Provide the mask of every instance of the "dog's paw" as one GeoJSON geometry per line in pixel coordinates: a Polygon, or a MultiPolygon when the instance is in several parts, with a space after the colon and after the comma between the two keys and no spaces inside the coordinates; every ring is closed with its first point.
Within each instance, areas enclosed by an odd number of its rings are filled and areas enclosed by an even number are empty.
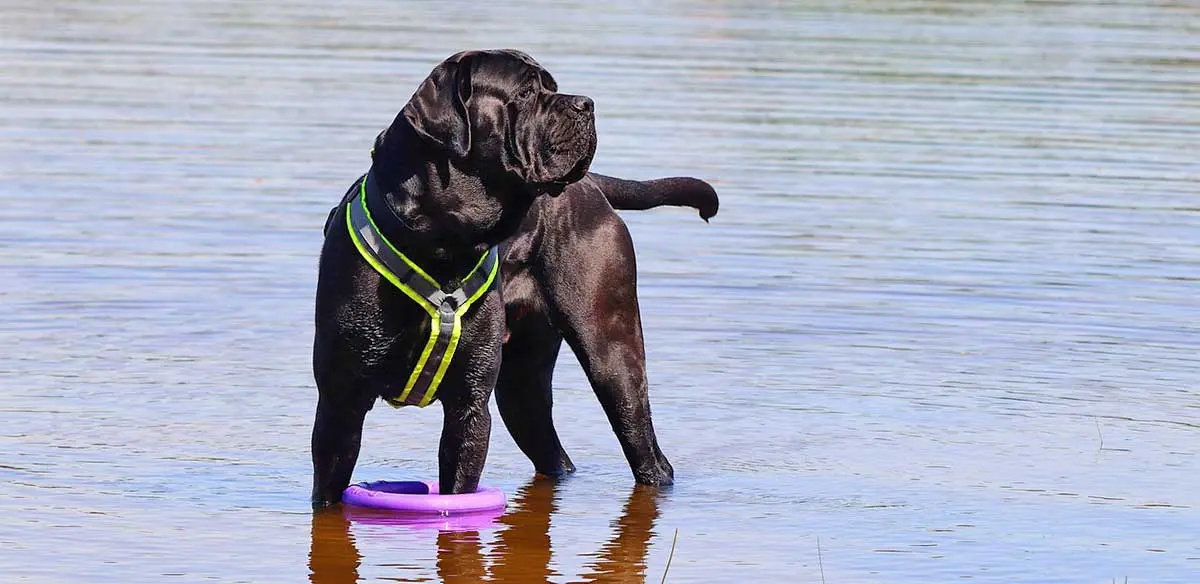
{"type": "Polygon", "coordinates": [[[667,486],[674,483],[673,469],[669,462],[663,460],[655,464],[640,468],[634,471],[635,481],[639,484],[654,486],[667,486]]]}

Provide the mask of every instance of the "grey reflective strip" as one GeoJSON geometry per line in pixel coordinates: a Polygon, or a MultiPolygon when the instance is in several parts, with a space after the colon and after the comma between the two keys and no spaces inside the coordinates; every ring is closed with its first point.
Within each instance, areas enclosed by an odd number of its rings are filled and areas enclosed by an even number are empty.
{"type": "Polygon", "coordinates": [[[350,221],[360,240],[373,256],[407,286],[412,289],[419,295],[428,299],[438,298],[439,302],[434,302],[434,306],[440,305],[440,297],[444,294],[432,285],[406,263],[385,241],[382,235],[371,222],[364,209],[361,197],[357,197],[349,204],[350,210],[350,221]]]}
{"type": "Polygon", "coordinates": [[[485,258],[480,264],[478,268],[464,281],[461,288],[454,293],[456,295],[461,292],[464,296],[460,303],[464,303],[489,281],[488,280],[498,261],[498,247],[492,247],[487,252],[485,258]]]}
{"type": "Polygon", "coordinates": [[[424,400],[431,389],[436,390],[430,386],[442,361],[446,356],[446,351],[453,333],[455,318],[454,312],[441,309],[439,313],[439,332],[431,352],[410,392],[403,401],[387,400],[393,405],[419,405],[424,400]]]}

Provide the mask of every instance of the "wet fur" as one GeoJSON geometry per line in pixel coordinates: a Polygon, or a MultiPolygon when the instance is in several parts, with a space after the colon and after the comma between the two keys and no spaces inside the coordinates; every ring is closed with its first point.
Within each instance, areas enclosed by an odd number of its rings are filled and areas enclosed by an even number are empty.
{"type": "MultiPolygon", "coordinates": [[[[437,395],[444,412],[439,454],[439,480],[444,494],[474,491],[487,455],[490,420],[487,405],[493,386],[506,428],[540,474],[561,475],[575,470],[556,434],[552,419],[551,381],[556,357],[564,339],[576,354],[606,412],[638,483],[662,485],[673,481],[673,469],[657,445],[650,416],[643,340],[637,302],[635,254],[628,230],[612,208],[645,209],[660,205],[692,205],[706,220],[717,211],[717,196],[708,184],[690,177],[633,182],[586,172],[596,145],[590,99],[557,93],[555,81],[529,57],[516,51],[462,52],[436,68],[376,143],[372,168],[383,189],[378,203],[392,212],[375,214],[383,233],[440,282],[454,284],[488,247],[502,242],[502,285],[482,297],[464,317],[460,346],[437,395]],[[520,90],[536,80],[535,96],[525,96],[520,90]]],[[[318,283],[313,363],[319,396],[313,429],[313,505],[336,504],[349,481],[360,450],[364,417],[378,398],[397,395],[428,336],[428,316],[359,257],[345,228],[344,203],[358,191],[352,187],[328,218],[318,283]]]]}
{"type": "MultiPolygon", "coordinates": [[[[454,289],[487,249],[513,236],[536,198],[560,193],[566,185],[583,177],[595,151],[594,117],[590,98],[559,93],[554,79],[529,56],[516,51],[464,51],[445,60],[430,73],[386,130],[375,141],[371,170],[379,189],[368,193],[374,207],[373,218],[384,236],[448,290],[454,289]]],[[[352,474],[361,447],[363,419],[378,398],[398,396],[428,337],[430,323],[426,312],[383,278],[358,254],[345,225],[345,203],[355,192],[353,185],[329,219],[321,255],[316,297],[313,365],[318,394],[312,437],[313,481],[312,501],[317,507],[338,502],[352,474]]],[[[474,492],[486,458],[491,421],[487,405],[499,371],[505,324],[499,285],[480,297],[463,316],[460,341],[437,394],[444,415],[438,458],[440,487],[444,494],[474,492]]]]}

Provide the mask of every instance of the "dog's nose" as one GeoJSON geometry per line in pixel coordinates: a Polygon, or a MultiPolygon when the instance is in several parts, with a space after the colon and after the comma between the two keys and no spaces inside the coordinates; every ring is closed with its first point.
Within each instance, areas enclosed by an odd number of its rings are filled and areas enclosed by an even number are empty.
{"type": "Polygon", "coordinates": [[[581,112],[594,112],[594,102],[591,98],[584,96],[572,96],[569,101],[570,106],[575,110],[581,112]]]}

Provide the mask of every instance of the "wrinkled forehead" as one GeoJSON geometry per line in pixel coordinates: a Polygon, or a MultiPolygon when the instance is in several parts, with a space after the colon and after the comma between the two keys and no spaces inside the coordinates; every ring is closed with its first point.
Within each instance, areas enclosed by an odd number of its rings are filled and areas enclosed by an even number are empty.
{"type": "Polygon", "coordinates": [[[473,51],[462,56],[470,59],[472,85],[478,90],[487,87],[510,91],[527,83],[535,83],[540,80],[543,86],[551,91],[557,91],[557,84],[549,72],[528,55],[518,50],[503,50],[473,51]]]}

